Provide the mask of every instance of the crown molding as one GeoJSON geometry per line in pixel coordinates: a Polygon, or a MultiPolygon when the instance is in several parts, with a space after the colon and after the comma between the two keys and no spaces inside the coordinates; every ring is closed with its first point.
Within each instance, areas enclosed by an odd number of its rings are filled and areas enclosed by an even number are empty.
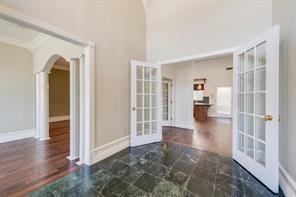
{"type": "Polygon", "coordinates": [[[12,37],[4,35],[0,35],[0,42],[16,46],[23,48],[29,49],[28,48],[28,43],[18,39],[16,39],[12,37]]]}
{"type": "Polygon", "coordinates": [[[42,44],[49,39],[50,36],[40,33],[28,44],[28,48],[32,51],[37,48],[42,44]]]}

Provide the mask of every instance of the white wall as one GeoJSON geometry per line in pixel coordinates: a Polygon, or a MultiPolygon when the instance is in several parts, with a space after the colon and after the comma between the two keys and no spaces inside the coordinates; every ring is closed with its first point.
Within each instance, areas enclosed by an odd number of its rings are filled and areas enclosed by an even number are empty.
{"type": "Polygon", "coordinates": [[[213,105],[209,108],[208,115],[214,117],[229,117],[229,116],[221,114],[217,114],[216,109],[217,88],[223,86],[228,86],[232,87],[232,70],[226,70],[227,67],[232,67],[233,65],[233,59],[232,55],[227,57],[221,58],[217,58],[206,60],[199,61],[195,63],[194,64],[194,79],[205,78],[206,78],[205,88],[204,92],[204,96],[209,96],[210,98],[210,104],[212,104],[213,105]]]}
{"type": "Polygon", "coordinates": [[[95,146],[97,147],[122,138],[130,134],[130,59],[146,61],[146,33],[145,12],[141,0],[127,1],[74,1],[70,3],[67,1],[33,1],[25,0],[21,1],[7,0],[2,0],[0,3],[11,8],[19,11],[79,36],[91,40],[96,43],[95,52],[95,115],[94,119],[95,125],[95,146]]]}
{"type": "Polygon", "coordinates": [[[273,1],[273,25],[279,24],[281,29],[280,46],[280,119],[280,130],[279,134],[280,140],[280,163],[284,169],[294,180],[294,195],[296,195],[296,2],[290,1],[273,1]]]}
{"type": "Polygon", "coordinates": [[[220,0],[222,1],[149,1],[147,8],[147,60],[152,61],[163,61],[185,56],[197,54],[204,52],[216,50],[238,46],[251,39],[260,33],[272,26],[272,4],[270,0],[266,1],[246,1],[242,0],[232,1],[220,0]]]}
{"type": "Polygon", "coordinates": [[[27,130],[35,128],[34,122],[35,114],[34,97],[35,99],[34,90],[34,84],[33,61],[32,53],[27,49],[3,43],[0,43],[0,134],[17,131],[27,130]]]}

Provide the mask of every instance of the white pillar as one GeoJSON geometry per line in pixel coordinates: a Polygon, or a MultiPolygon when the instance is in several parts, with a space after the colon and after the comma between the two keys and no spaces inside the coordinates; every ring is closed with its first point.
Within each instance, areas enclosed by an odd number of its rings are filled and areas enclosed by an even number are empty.
{"type": "Polygon", "coordinates": [[[78,59],[71,59],[70,62],[70,154],[67,158],[70,160],[78,159],[79,155],[79,63],[78,59]]]}
{"type": "Polygon", "coordinates": [[[39,115],[40,123],[40,136],[39,140],[41,141],[50,139],[49,134],[49,94],[48,77],[48,73],[46,72],[41,72],[39,73],[40,81],[40,112],[39,110],[40,116],[39,115]]]}
{"type": "Polygon", "coordinates": [[[35,138],[39,138],[40,136],[40,75],[41,74],[37,73],[35,75],[35,138]]]}
{"type": "Polygon", "coordinates": [[[79,162],[76,163],[80,164],[84,163],[84,130],[85,132],[84,123],[84,56],[82,55],[79,59],[79,162]]]}

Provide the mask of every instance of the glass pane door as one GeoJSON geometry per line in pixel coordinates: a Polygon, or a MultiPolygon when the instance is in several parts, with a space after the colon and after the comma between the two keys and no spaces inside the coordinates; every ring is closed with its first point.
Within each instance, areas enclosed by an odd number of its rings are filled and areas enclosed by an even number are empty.
{"type": "Polygon", "coordinates": [[[157,69],[155,68],[146,67],[140,66],[136,66],[136,91],[137,89],[136,98],[137,102],[136,111],[136,136],[148,135],[152,133],[156,133],[157,129],[157,69]]]}
{"type": "Polygon", "coordinates": [[[238,68],[237,101],[237,118],[238,137],[237,142],[238,150],[242,152],[249,157],[258,163],[264,166],[266,161],[265,144],[266,144],[265,137],[265,113],[266,101],[265,103],[266,95],[266,43],[264,42],[240,54],[238,62],[238,68]]]}
{"type": "Polygon", "coordinates": [[[163,120],[164,121],[168,121],[169,119],[169,113],[168,115],[169,109],[169,86],[168,82],[163,82],[162,85],[162,108],[163,116],[162,114],[163,120]]]}

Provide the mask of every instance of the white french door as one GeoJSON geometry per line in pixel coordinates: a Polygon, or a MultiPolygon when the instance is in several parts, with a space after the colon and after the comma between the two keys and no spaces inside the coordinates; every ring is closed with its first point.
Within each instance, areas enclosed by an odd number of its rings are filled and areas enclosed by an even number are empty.
{"type": "Polygon", "coordinates": [[[169,80],[163,80],[162,83],[162,126],[171,126],[171,121],[172,117],[171,115],[172,107],[171,109],[172,103],[171,92],[172,82],[169,80]]]}
{"type": "Polygon", "coordinates": [[[279,26],[275,26],[270,29],[251,41],[242,46],[234,52],[234,89],[233,93],[234,101],[233,112],[234,116],[233,125],[233,158],[238,162],[275,193],[278,193],[278,182],[279,160],[278,140],[279,103],[279,26]]]}
{"type": "Polygon", "coordinates": [[[131,61],[131,146],[136,146],[156,142],[160,141],[162,139],[161,118],[161,66],[158,64],[152,64],[144,62],[135,61],[131,61]]]}

